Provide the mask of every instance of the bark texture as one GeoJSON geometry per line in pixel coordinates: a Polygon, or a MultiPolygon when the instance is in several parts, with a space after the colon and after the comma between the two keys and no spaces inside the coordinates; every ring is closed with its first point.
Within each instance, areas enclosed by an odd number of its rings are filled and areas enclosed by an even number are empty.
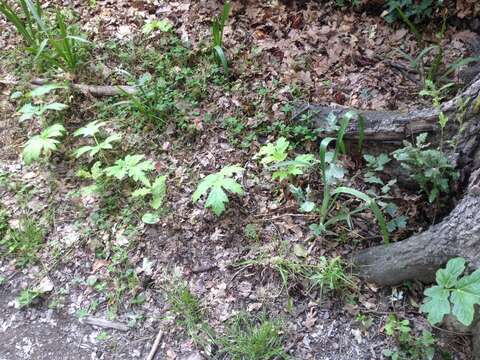
{"type": "MultiPolygon", "coordinates": [[[[397,243],[378,246],[364,250],[355,255],[353,260],[360,276],[370,281],[383,285],[395,285],[407,280],[417,280],[428,282],[434,280],[436,271],[453,257],[464,257],[472,269],[480,268],[480,85],[480,76],[477,76],[467,90],[442,106],[442,111],[450,117],[450,127],[447,131],[446,139],[454,140],[455,146],[451,151],[450,157],[461,173],[460,184],[464,190],[462,198],[448,216],[439,223],[422,232],[397,243]]],[[[364,119],[364,132],[366,141],[375,142],[390,142],[397,143],[418,133],[427,131],[435,133],[438,129],[438,109],[422,109],[404,112],[376,111],[360,112],[364,119]]],[[[333,111],[338,117],[350,109],[337,106],[309,106],[308,110],[318,110],[316,125],[323,130],[323,135],[333,135],[325,121],[327,115],[333,111]]],[[[480,360],[480,320],[469,328],[473,335],[473,355],[475,360],[480,360]]],[[[360,130],[359,121],[352,121],[347,130],[345,139],[358,139],[360,130]]]]}

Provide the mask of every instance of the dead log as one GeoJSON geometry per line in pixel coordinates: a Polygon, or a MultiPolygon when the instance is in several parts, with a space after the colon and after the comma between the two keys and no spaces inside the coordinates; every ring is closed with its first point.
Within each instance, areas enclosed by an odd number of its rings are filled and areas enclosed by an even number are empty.
{"type": "MultiPolygon", "coordinates": [[[[442,220],[425,231],[397,243],[377,246],[360,251],[352,259],[359,275],[369,281],[384,285],[395,285],[407,280],[433,281],[437,270],[453,257],[463,257],[468,261],[471,268],[480,268],[480,75],[463,93],[443,104],[442,109],[450,118],[450,127],[446,136],[457,144],[450,151],[449,155],[463,176],[460,185],[463,189],[462,196],[452,211],[442,220]],[[454,121],[459,112],[463,115],[462,122],[454,121]],[[467,104],[461,109],[461,104],[467,104]]],[[[395,142],[401,145],[401,140],[406,139],[415,134],[426,131],[435,134],[438,130],[438,111],[434,109],[422,109],[403,112],[379,111],[356,111],[365,118],[365,139],[379,147],[379,142],[395,142]]],[[[349,109],[335,106],[317,106],[308,108],[318,110],[317,125],[322,130],[324,135],[334,135],[326,128],[325,117],[331,111],[340,116],[349,109]]],[[[470,328],[474,335],[474,358],[480,360],[480,322],[470,328]]],[[[359,139],[359,121],[352,121],[347,130],[346,138],[359,139]]]]}
{"type": "MultiPolygon", "coordinates": [[[[102,97],[119,95],[123,95],[123,91],[129,94],[133,94],[137,92],[137,90],[135,87],[122,85],[123,86],[95,85],[82,84],[74,83],[70,83],[69,86],[73,89],[87,95],[91,95],[97,97],[102,97]]],[[[39,86],[47,84],[53,82],[43,79],[34,79],[29,83],[33,86],[39,86]]]]}

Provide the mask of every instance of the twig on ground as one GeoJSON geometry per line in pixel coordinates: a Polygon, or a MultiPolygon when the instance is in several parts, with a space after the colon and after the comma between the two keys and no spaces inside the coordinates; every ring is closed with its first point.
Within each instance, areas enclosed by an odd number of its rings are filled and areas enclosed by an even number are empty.
{"type": "Polygon", "coordinates": [[[159,330],[156,337],[153,345],[146,359],[147,360],[153,360],[159,346],[163,334],[162,330],[159,330]]]}
{"type": "MultiPolygon", "coordinates": [[[[96,85],[80,84],[72,83],[68,85],[73,89],[82,93],[87,94],[98,97],[109,96],[122,95],[123,91],[127,93],[132,94],[136,93],[137,91],[136,87],[132,86],[118,86],[96,85]]],[[[32,79],[29,84],[29,85],[33,87],[40,86],[50,83],[54,83],[56,81],[44,79],[32,79]]],[[[17,85],[21,82],[16,81],[4,80],[0,79],[0,84],[11,86],[17,85]]]]}
{"type": "Polygon", "coordinates": [[[211,265],[202,265],[195,267],[191,270],[192,274],[193,272],[194,274],[207,272],[215,269],[219,267],[215,264],[211,265]]]}
{"type": "Polygon", "coordinates": [[[115,329],[121,331],[128,331],[129,327],[125,324],[118,322],[108,320],[91,316],[88,316],[79,321],[83,323],[104,328],[110,328],[115,329]]]}

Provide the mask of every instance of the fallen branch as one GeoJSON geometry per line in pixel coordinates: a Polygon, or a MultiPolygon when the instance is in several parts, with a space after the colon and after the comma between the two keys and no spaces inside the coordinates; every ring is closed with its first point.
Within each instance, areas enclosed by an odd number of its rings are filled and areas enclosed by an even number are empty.
{"type": "Polygon", "coordinates": [[[80,320],[82,323],[94,326],[98,326],[98,327],[115,329],[121,331],[128,331],[129,327],[125,324],[118,322],[108,320],[91,316],[88,316],[80,320]]]}
{"type": "MultiPolygon", "coordinates": [[[[80,92],[84,94],[93,96],[97,97],[101,97],[121,95],[125,92],[129,94],[133,94],[137,92],[137,88],[133,86],[122,85],[117,86],[97,85],[80,84],[74,83],[70,83],[69,86],[72,89],[80,92]]],[[[54,82],[46,79],[41,79],[37,78],[30,81],[29,86],[36,87],[48,84],[54,82]]],[[[17,81],[5,80],[0,79],[0,84],[10,86],[14,86],[19,84],[20,82],[17,81]]]]}
{"type": "MultiPolygon", "coordinates": [[[[81,84],[71,83],[69,86],[73,89],[86,94],[99,97],[105,96],[109,96],[122,95],[124,91],[129,94],[134,94],[138,90],[132,86],[117,86],[95,85],[81,84]]],[[[41,86],[49,83],[49,81],[45,79],[33,79],[30,83],[34,86],[41,86]]]]}
{"type": "Polygon", "coordinates": [[[159,330],[149,354],[146,359],[147,360],[153,360],[156,353],[158,349],[163,333],[161,330],[159,330]]]}

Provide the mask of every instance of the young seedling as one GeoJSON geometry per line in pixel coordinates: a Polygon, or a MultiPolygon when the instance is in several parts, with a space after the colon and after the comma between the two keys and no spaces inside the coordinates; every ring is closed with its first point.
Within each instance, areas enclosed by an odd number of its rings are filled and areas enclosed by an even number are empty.
{"type": "Polygon", "coordinates": [[[36,135],[29,139],[25,145],[22,153],[22,157],[25,163],[28,165],[35,161],[39,160],[42,154],[47,160],[49,158],[52,152],[56,151],[60,142],[57,138],[63,136],[66,132],[65,128],[59,124],[55,124],[45,129],[38,135],[36,135]]]}
{"type": "Polygon", "coordinates": [[[109,136],[102,141],[99,141],[98,134],[103,126],[105,126],[106,122],[93,121],[85,126],[77,130],[73,134],[74,136],[91,137],[94,139],[95,145],[92,146],[90,145],[83,146],[75,150],[74,153],[75,157],[78,158],[84,154],[88,154],[92,158],[98,153],[104,150],[108,150],[113,148],[112,143],[121,140],[122,136],[119,134],[113,134],[109,136]]]}
{"type": "Polygon", "coordinates": [[[425,290],[426,299],[421,307],[421,311],[428,314],[428,320],[433,325],[440,323],[446,314],[453,314],[463,325],[468,326],[473,322],[475,309],[475,305],[480,305],[480,268],[469,275],[463,275],[466,269],[466,261],[462,257],[449,260],[445,268],[437,271],[436,276],[436,285],[425,290]]]}
{"type": "Polygon", "coordinates": [[[236,174],[240,174],[244,170],[241,166],[234,165],[224,167],[221,171],[207,176],[200,182],[192,198],[194,203],[198,201],[201,197],[209,192],[208,196],[205,203],[205,208],[211,207],[215,215],[220,216],[225,210],[225,206],[229,201],[225,190],[238,195],[243,195],[244,191],[242,185],[235,181],[232,177],[236,174]]]}
{"type": "Polygon", "coordinates": [[[223,38],[225,25],[228,19],[230,13],[231,5],[229,0],[226,0],[222,9],[222,13],[218,17],[214,17],[212,21],[213,50],[216,57],[219,62],[223,67],[225,73],[228,73],[228,63],[223,47],[223,38]]]}

